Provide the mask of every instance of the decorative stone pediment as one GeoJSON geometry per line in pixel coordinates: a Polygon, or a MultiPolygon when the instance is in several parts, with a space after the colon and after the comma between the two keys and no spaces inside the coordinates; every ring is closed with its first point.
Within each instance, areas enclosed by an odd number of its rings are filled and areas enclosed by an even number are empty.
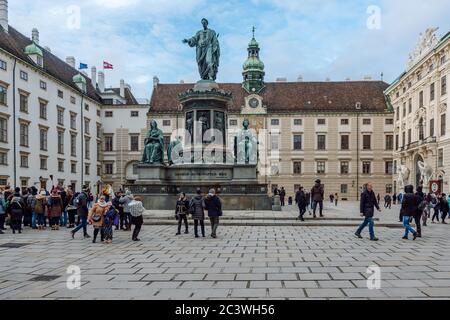
{"type": "Polygon", "coordinates": [[[408,65],[408,69],[410,69],[418,62],[427,54],[437,45],[439,40],[436,35],[436,31],[440,28],[427,28],[425,33],[421,33],[417,44],[414,50],[410,53],[409,58],[408,65]]]}

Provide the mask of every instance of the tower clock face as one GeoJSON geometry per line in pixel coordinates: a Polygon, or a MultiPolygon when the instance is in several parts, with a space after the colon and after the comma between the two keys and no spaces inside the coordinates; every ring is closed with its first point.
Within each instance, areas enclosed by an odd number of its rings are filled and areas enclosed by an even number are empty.
{"type": "Polygon", "coordinates": [[[250,99],[249,103],[250,107],[255,108],[257,108],[259,105],[259,100],[255,98],[251,98],[253,99],[250,99]]]}

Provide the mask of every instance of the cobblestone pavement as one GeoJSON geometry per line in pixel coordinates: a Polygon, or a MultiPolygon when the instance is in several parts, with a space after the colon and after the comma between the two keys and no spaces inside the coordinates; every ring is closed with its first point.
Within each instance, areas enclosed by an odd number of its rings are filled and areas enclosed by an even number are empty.
{"type": "Polygon", "coordinates": [[[448,244],[450,226],[438,224],[424,228],[424,238],[414,241],[401,240],[403,230],[380,228],[376,230],[379,242],[370,242],[366,231],[362,240],[354,238],[354,228],[347,227],[239,226],[221,226],[218,239],[194,239],[192,234],[175,237],[175,226],[144,226],[139,244],[130,241],[130,233],[122,231],[115,232],[113,245],[93,244],[78,234],[73,241],[67,230],[38,232],[27,229],[22,235],[8,233],[0,236],[0,299],[242,299],[370,299],[389,298],[402,299],[425,298],[450,298],[450,248],[448,244]],[[377,290],[367,290],[367,267],[374,264],[381,267],[381,288],[377,290]],[[72,265],[81,267],[81,289],[67,290],[67,268],[72,265]],[[55,279],[35,279],[39,276],[55,276],[55,279]],[[18,248],[7,248],[13,244],[25,244],[18,248]]]}

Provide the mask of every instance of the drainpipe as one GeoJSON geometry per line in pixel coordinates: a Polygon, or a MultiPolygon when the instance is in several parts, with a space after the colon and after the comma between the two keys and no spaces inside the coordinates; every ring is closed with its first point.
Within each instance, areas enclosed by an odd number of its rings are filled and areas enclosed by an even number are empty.
{"type": "Polygon", "coordinates": [[[356,173],[357,171],[356,185],[357,191],[356,189],[357,194],[357,198],[358,202],[360,200],[360,196],[359,185],[360,185],[359,180],[360,162],[359,157],[360,139],[359,128],[359,114],[357,111],[357,160],[356,173]]]}
{"type": "Polygon", "coordinates": [[[17,185],[17,147],[16,126],[16,70],[17,60],[15,57],[14,61],[13,74],[13,159],[14,157],[13,168],[14,173],[13,176],[13,184],[15,188],[17,185]]]}

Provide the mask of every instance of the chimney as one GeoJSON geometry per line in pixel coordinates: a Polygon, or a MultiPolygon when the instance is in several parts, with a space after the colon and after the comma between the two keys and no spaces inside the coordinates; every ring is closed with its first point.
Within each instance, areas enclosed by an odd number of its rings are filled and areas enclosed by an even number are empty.
{"type": "Polygon", "coordinates": [[[277,78],[276,81],[277,82],[287,82],[287,78],[283,77],[279,77],[281,78],[277,78]]]}
{"type": "Polygon", "coordinates": [[[160,81],[158,77],[156,76],[154,76],[153,79],[153,87],[156,88],[160,81]]]}
{"type": "Polygon", "coordinates": [[[33,28],[32,31],[32,41],[38,45],[39,45],[39,32],[37,28],[33,28]]]}
{"type": "Polygon", "coordinates": [[[180,80],[180,84],[185,84],[185,81],[184,80],[180,80]]]}
{"type": "Polygon", "coordinates": [[[297,79],[297,82],[303,82],[303,76],[301,75],[299,75],[297,79]]]}
{"type": "Polygon", "coordinates": [[[99,91],[103,93],[105,90],[105,75],[103,71],[99,71],[98,74],[98,87],[99,91]]]}
{"type": "Polygon", "coordinates": [[[9,29],[8,22],[8,1],[6,0],[0,0],[0,25],[6,33],[9,29]]]}
{"type": "Polygon", "coordinates": [[[97,87],[97,70],[95,66],[94,65],[91,69],[91,80],[92,84],[94,87],[95,90],[97,87]]]}
{"type": "Polygon", "coordinates": [[[328,76],[325,80],[326,82],[330,82],[330,78],[328,76]]]}
{"type": "Polygon", "coordinates": [[[348,77],[344,80],[349,81],[351,81],[351,79],[352,78],[348,77]]]}
{"type": "Polygon", "coordinates": [[[72,68],[76,68],[75,67],[76,62],[75,57],[71,56],[67,57],[66,58],[66,63],[72,67],[72,68]]]}
{"type": "Polygon", "coordinates": [[[125,98],[125,82],[122,78],[120,81],[120,96],[123,98],[125,98]]]}
{"type": "Polygon", "coordinates": [[[370,80],[372,80],[372,77],[370,75],[366,75],[366,77],[365,75],[363,79],[367,81],[370,80]]]}

